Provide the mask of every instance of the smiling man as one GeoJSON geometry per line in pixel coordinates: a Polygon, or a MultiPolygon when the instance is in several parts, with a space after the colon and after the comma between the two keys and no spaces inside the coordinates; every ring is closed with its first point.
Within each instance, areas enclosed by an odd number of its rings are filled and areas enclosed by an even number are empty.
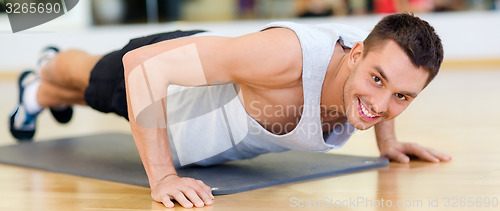
{"type": "Polygon", "coordinates": [[[381,155],[399,162],[409,162],[409,154],[431,162],[447,161],[452,158],[435,150],[412,143],[399,142],[395,137],[394,118],[400,115],[437,74],[443,58],[443,51],[440,39],[428,23],[410,14],[396,14],[384,17],[367,37],[365,31],[338,24],[307,25],[284,22],[270,23],[261,31],[233,38],[209,35],[201,31],[173,32],[135,39],[122,49],[103,56],[93,56],[81,51],[74,50],[58,53],[52,48],[53,55],[41,68],[41,78],[30,82],[27,78],[35,72],[24,72],[19,79],[20,97],[19,103],[11,117],[11,132],[17,139],[31,139],[34,133],[36,116],[44,108],[49,107],[57,120],[67,122],[71,117],[73,103],[87,105],[103,112],[112,112],[129,119],[132,133],[150,182],[152,198],[172,208],[174,199],[185,207],[212,205],[214,198],[209,187],[199,180],[179,177],[176,173],[176,168],[192,165],[212,165],[231,160],[249,159],[264,153],[292,150],[323,151],[341,147],[357,129],[362,130],[375,126],[376,138],[381,155]]]}

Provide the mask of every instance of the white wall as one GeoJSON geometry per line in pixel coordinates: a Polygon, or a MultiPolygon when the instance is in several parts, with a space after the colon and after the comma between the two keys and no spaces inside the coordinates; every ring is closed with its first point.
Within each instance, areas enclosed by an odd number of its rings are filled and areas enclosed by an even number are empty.
{"type": "Polygon", "coordinates": [[[215,4],[213,0],[199,0],[195,1],[186,1],[182,2],[182,6],[181,8],[182,12],[180,14],[182,15],[181,19],[186,21],[197,20],[211,21],[214,20],[232,20],[235,16],[235,11],[237,7],[237,2],[233,0],[219,0],[215,4]]]}
{"type": "MultiPolygon", "coordinates": [[[[63,49],[72,48],[79,48],[94,53],[101,54],[119,48],[127,43],[130,38],[155,33],[179,29],[206,29],[231,36],[235,36],[259,30],[264,25],[273,20],[260,20],[254,21],[210,22],[176,22],[167,24],[149,25],[139,25],[108,27],[62,27],[46,24],[16,34],[0,29],[0,73],[20,71],[24,68],[34,67],[39,50],[48,45],[56,45],[63,49]]],[[[445,49],[445,59],[450,60],[477,59],[500,59],[500,12],[466,12],[462,13],[449,13],[427,14],[419,15],[433,25],[442,38],[445,49]]],[[[382,16],[366,16],[362,17],[351,17],[290,20],[305,23],[314,23],[337,22],[360,27],[367,30],[371,29],[382,16]]],[[[63,16],[58,19],[66,18],[63,16]]]]}

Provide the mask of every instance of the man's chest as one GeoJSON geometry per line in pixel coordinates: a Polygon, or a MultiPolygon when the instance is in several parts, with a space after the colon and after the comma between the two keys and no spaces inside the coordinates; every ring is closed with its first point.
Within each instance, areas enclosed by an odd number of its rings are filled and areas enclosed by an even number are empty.
{"type": "MultiPolygon", "coordinates": [[[[261,89],[251,89],[247,87],[241,87],[239,94],[239,98],[243,103],[247,114],[257,121],[261,126],[270,132],[281,135],[291,132],[298,124],[302,116],[304,108],[304,99],[302,87],[303,86],[293,87],[294,88],[265,90],[261,89]]],[[[321,112],[322,127],[324,132],[329,131],[337,124],[345,122],[345,118],[321,112]]]]}

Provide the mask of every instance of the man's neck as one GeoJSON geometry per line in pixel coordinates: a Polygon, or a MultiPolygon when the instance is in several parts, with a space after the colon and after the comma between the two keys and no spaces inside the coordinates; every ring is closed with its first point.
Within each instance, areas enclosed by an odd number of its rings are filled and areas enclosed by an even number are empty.
{"type": "Polygon", "coordinates": [[[321,97],[322,112],[327,112],[323,110],[326,108],[329,112],[336,111],[339,116],[344,116],[345,110],[343,101],[344,85],[350,73],[347,63],[349,54],[344,52],[341,47],[339,51],[336,49],[333,56],[331,61],[327,69],[323,86],[321,97]]]}

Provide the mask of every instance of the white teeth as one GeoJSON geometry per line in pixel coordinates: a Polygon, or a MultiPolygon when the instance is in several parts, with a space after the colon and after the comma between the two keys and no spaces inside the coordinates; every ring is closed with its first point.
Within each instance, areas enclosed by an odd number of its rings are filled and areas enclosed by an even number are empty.
{"type": "Polygon", "coordinates": [[[361,103],[361,108],[363,112],[366,116],[371,117],[371,118],[376,117],[376,116],[372,114],[372,113],[367,110],[369,109],[366,109],[364,105],[361,103]]]}

